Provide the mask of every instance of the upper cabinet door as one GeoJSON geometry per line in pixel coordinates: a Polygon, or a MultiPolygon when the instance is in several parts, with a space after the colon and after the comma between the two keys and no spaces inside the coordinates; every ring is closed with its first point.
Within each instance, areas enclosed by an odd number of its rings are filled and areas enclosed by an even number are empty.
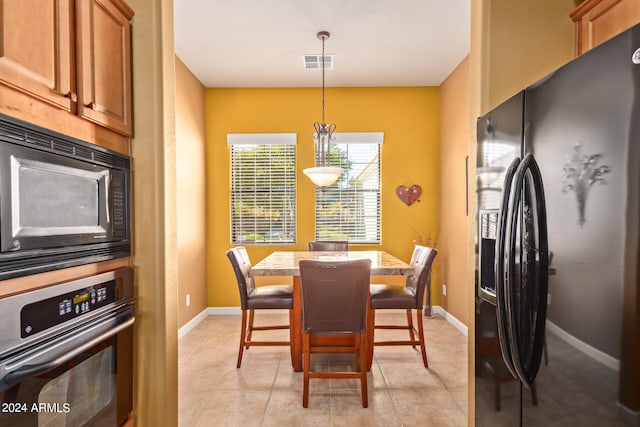
{"type": "Polygon", "coordinates": [[[576,26],[576,54],[579,55],[587,51],[640,22],[640,0],[584,0],[570,15],[576,26]]]}
{"type": "Polygon", "coordinates": [[[72,53],[71,36],[72,0],[22,0],[18,1],[0,1],[0,83],[4,84],[40,100],[69,111],[76,99],[71,83],[71,57],[72,53]]]}
{"type": "Polygon", "coordinates": [[[78,114],[127,136],[131,136],[131,96],[130,21],[134,12],[124,3],[118,0],[78,0],[76,4],[77,38],[78,108],[78,114]]]}

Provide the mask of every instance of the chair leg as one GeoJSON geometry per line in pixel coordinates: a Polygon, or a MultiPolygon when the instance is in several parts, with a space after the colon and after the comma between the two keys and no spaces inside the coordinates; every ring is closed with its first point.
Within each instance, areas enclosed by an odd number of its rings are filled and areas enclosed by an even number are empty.
{"type": "MultiPolygon", "coordinates": [[[[412,312],[411,308],[406,310],[407,318],[407,322],[409,330],[410,339],[411,341],[415,341],[414,330],[413,320],[412,316],[412,312]]],[[[415,344],[411,345],[414,349],[416,348],[415,344]]],[[[420,319],[417,320],[420,321],[420,319]]]]}
{"type": "Polygon", "coordinates": [[[367,372],[371,370],[373,357],[374,340],[375,320],[375,310],[371,309],[368,311],[367,322],[367,345],[366,349],[367,363],[365,364],[367,372]]]}
{"type": "Polygon", "coordinates": [[[363,408],[368,408],[368,393],[367,380],[366,359],[367,339],[367,335],[366,332],[360,335],[360,343],[357,350],[357,355],[360,359],[360,363],[355,364],[360,366],[359,367],[361,387],[362,403],[363,408]]]}
{"type": "MultiPolygon", "coordinates": [[[[354,353],[355,371],[360,372],[366,368],[366,364],[362,366],[362,355],[365,351],[365,347],[361,347],[362,342],[361,336],[357,336],[354,340],[354,353]]],[[[364,333],[366,334],[366,330],[364,333]]]]}
{"type": "MultiPolygon", "coordinates": [[[[251,341],[252,334],[253,330],[254,320],[254,311],[255,310],[251,309],[249,315],[248,335],[247,336],[246,341],[251,341]]],[[[246,345],[246,349],[249,349],[249,345],[246,345]]]]}
{"type": "Polygon", "coordinates": [[[425,342],[423,322],[422,309],[417,309],[417,317],[418,329],[419,339],[421,350],[424,367],[428,369],[428,362],[426,352],[426,347],[425,342]]]}
{"type": "Polygon", "coordinates": [[[239,354],[238,352],[237,368],[240,368],[242,360],[243,352],[245,345],[245,338],[247,323],[247,319],[246,310],[242,310],[241,330],[240,337],[239,354]]]}
{"type": "Polygon", "coordinates": [[[306,408],[308,407],[309,393],[309,386],[310,352],[310,339],[308,334],[303,333],[302,336],[303,366],[303,407],[306,408]]]}
{"type": "MultiPolygon", "coordinates": [[[[289,349],[291,360],[294,361],[296,356],[294,354],[294,350],[296,341],[301,345],[300,338],[300,331],[298,328],[298,337],[296,337],[296,329],[292,326],[296,323],[293,309],[288,310],[289,320],[289,349]]],[[[298,324],[300,323],[298,320],[298,324]]]]}

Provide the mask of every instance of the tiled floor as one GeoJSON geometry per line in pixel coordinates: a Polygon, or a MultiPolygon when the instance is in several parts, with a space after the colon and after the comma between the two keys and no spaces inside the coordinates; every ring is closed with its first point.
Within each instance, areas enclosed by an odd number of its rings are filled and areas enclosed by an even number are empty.
{"type": "MultiPolygon", "coordinates": [[[[373,366],[368,378],[369,390],[369,408],[361,408],[359,380],[311,379],[309,408],[302,408],[302,373],[293,372],[288,347],[253,347],[244,353],[242,368],[236,369],[237,349],[239,337],[240,316],[217,315],[208,317],[179,341],[179,424],[186,427],[209,426],[385,426],[467,426],[467,338],[440,316],[424,319],[429,369],[424,369],[419,352],[407,346],[395,347],[375,347],[373,366]]],[[[351,362],[348,355],[313,355],[312,364],[331,370],[351,362]]],[[[266,314],[261,312],[256,314],[256,324],[287,323],[287,314],[266,314]]],[[[379,312],[376,317],[379,322],[401,323],[405,318],[404,312],[388,313],[379,312]]],[[[261,337],[273,339],[287,339],[288,331],[262,332],[261,337]]],[[[382,338],[389,338],[393,335],[402,334],[402,340],[407,331],[375,331],[382,338]]]]}

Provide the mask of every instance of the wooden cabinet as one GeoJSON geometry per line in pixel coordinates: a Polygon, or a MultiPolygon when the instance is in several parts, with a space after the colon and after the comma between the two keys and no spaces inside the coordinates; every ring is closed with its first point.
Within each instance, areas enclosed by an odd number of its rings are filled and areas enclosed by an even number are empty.
{"type": "Polygon", "coordinates": [[[76,13],[77,27],[78,114],[81,116],[126,135],[131,135],[131,73],[130,50],[130,20],[133,16],[133,11],[121,1],[107,0],[78,0],[76,13]]]}
{"type": "Polygon", "coordinates": [[[576,55],[581,54],[640,22],[640,0],[586,0],[577,7],[570,15],[576,26],[576,55]]]}
{"type": "Polygon", "coordinates": [[[73,7],[72,0],[45,1],[41,0],[22,0],[18,1],[0,1],[0,82],[39,100],[69,111],[72,109],[72,103],[76,98],[71,86],[72,74],[72,59],[71,30],[73,7]]]}
{"type": "Polygon", "coordinates": [[[125,136],[131,136],[131,95],[130,20],[134,13],[122,0],[21,0],[17,1],[0,1],[0,83],[37,100],[73,113],[125,136]]]}

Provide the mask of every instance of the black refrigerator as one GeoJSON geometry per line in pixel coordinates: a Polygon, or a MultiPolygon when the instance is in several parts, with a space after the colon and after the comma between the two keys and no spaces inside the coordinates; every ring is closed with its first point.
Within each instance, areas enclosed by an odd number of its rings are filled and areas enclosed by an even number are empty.
{"type": "Polygon", "coordinates": [[[477,121],[477,196],[475,343],[475,426],[640,426],[640,296],[640,24],[595,48],[518,93],[477,121]]]}

